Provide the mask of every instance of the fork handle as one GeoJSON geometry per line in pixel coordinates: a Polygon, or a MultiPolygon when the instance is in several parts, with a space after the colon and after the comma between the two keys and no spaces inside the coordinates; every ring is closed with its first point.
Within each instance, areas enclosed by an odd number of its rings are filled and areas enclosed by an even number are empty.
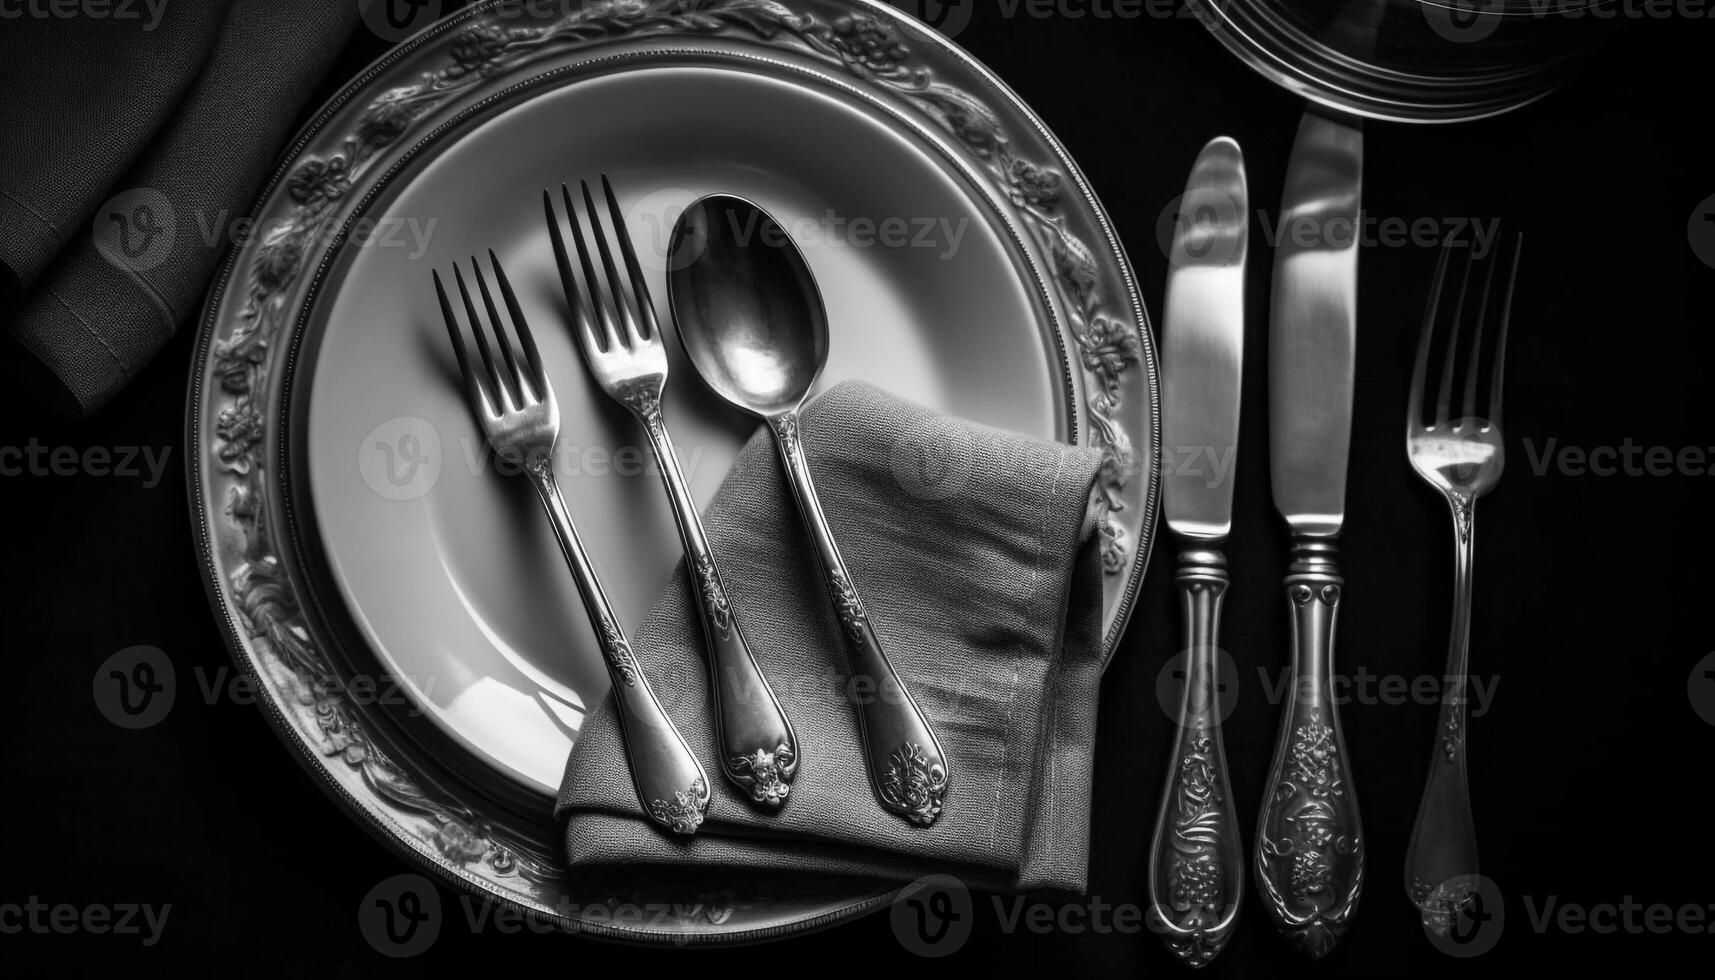
{"type": "Polygon", "coordinates": [[[920,827],[932,826],[942,812],[949,783],[949,764],[934,730],[892,664],[874,630],[820,503],[801,439],[797,413],[791,412],[770,419],[770,426],[794,498],[812,540],[852,668],[851,697],[857,706],[871,783],[881,805],[889,811],[920,827]]]}
{"type": "Polygon", "coordinates": [[[641,805],[649,818],[676,834],[693,834],[700,828],[711,796],[705,771],[652,690],[607,599],[560,494],[549,463],[543,462],[531,467],[532,482],[549,516],[562,552],[571,569],[603,655],[612,684],[630,770],[641,805]]]}
{"type": "Polygon", "coordinates": [[[1475,890],[1478,871],[1478,849],[1467,782],[1466,755],[1467,676],[1472,607],[1475,500],[1449,495],[1455,535],[1455,564],[1453,614],[1445,674],[1449,680],[1439,708],[1436,742],[1407,854],[1406,883],[1409,897],[1419,909],[1426,927],[1439,935],[1448,935],[1454,917],[1462,910],[1475,890]]]}
{"type": "Polygon", "coordinates": [[[1229,582],[1224,554],[1212,546],[1188,547],[1180,556],[1176,577],[1185,626],[1186,666],[1174,749],[1152,841],[1149,882],[1152,925],[1173,953],[1189,966],[1200,967],[1212,961],[1231,937],[1243,896],[1244,858],[1224,752],[1221,728],[1220,677],[1217,659],[1222,604],[1229,582]]]}
{"type": "Polygon", "coordinates": [[[1292,620],[1292,687],[1278,735],[1258,831],[1255,871],[1265,904],[1282,935],[1312,958],[1321,958],[1340,941],[1357,909],[1363,885],[1365,854],[1359,811],[1337,708],[1332,694],[1334,630],[1344,582],[1338,571],[1335,543],[1330,539],[1298,538],[1293,544],[1293,560],[1284,583],[1292,620]]]}
{"type": "Polygon", "coordinates": [[[658,405],[638,412],[658,461],[686,555],[686,567],[708,655],[718,741],[724,775],[756,804],[777,809],[785,803],[800,759],[795,731],[746,642],[694,502],[683,477],[658,405]]]}

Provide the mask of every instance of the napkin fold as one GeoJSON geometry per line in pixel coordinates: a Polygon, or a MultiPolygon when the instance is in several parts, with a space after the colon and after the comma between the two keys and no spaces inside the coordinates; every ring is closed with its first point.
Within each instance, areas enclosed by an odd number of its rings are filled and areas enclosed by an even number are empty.
{"type": "Polygon", "coordinates": [[[99,17],[38,3],[7,20],[0,38],[0,242],[0,360],[51,405],[69,415],[87,415],[119,392],[196,311],[226,247],[251,230],[243,221],[285,142],[359,20],[356,0],[172,0],[111,6],[99,17]]]}
{"type": "Polygon", "coordinates": [[[711,777],[712,798],[707,821],[694,838],[669,836],[644,819],[634,793],[611,697],[587,718],[569,760],[555,814],[565,822],[567,858],[574,867],[673,865],[747,873],[757,869],[909,881],[929,873],[953,873],[975,889],[1084,891],[1087,880],[1092,752],[1102,660],[1101,565],[1090,513],[1090,490],[1101,461],[1099,452],[1007,433],[931,411],[861,383],[847,382],[828,391],[805,411],[800,429],[822,502],[882,644],[936,730],[950,763],[945,813],[930,829],[913,826],[881,808],[868,781],[846,655],[816,561],[766,429],[749,441],[703,517],[737,617],[800,739],[800,767],[785,808],[772,814],[753,807],[720,775],[704,652],[683,567],[631,639],[644,673],[711,777]]]}

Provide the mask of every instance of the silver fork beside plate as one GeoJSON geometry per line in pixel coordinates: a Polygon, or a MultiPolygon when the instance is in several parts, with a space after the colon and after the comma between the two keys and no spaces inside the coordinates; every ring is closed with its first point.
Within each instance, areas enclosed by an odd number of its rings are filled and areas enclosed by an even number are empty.
{"type": "Polygon", "coordinates": [[[1468,255],[1457,292],[1444,313],[1452,244],[1443,247],[1431,291],[1408,399],[1407,450],[1413,469],[1448,503],[1454,541],[1454,601],[1444,678],[1449,679],[1438,713],[1437,736],[1406,857],[1406,890],[1431,933],[1446,935],[1478,886],[1478,849],[1467,780],[1467,723],[1466,694],[1472,619],[1476,503],[1499,484],[1507,459],[1502,426],[1506,351],[1523,242],[1522,235],[1516,239],[1505,282],[1497,293],[1498,256],[1489,260],[1475,308],[1476,323],[1463,376],[1463,397],[1455,416],[1453,399],[1466,307],[1476,256],[1468,255]],[[1426,391],[1431,350],[1443,319],[1452,320],[1441,343],[1444,352],[1433,416],[1426,415],[1426,391]],[[1485,362],[1488,380],[1486,403],[1478,404],[1485,362]]]}

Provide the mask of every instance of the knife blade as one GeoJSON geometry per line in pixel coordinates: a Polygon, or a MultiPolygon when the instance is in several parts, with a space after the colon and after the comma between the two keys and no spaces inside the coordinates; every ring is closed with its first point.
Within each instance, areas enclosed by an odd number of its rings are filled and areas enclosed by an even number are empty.
{"type": "Polygon", "coordinates": [[[1176,216],[1163,321],[1163,499],[1167,524],[1183,547],[1176,578],[1185,627],[1184,673],[1175,743],[1152,839],[1149,884],[1152,925],[1172,952],[1191,967],[1212,961],[1229,940],[1242,903],[1244,858],[1222,742],[1218,652],[1221,606],[1230,580],[1220,546],[1230,532],[1239,417],[1244,325],[1244,281],[1248,250],[1248,192],[1243,156],[1238,144],[1224,136],[1207,143],[1194,164],[1176,216]]]}
{"type": "Polygon", "coordinates": [[[1196,160],[1183,195],[1169,256],[1170,265],[1163,323],[1163,447],[1168,456],[1163,475],[1163,512],[1170,531],[1192,540],[1218,541],[1230,532],[1233,491],[1231,465],[1237,452],[1243,336],[1244,275],[1248,256],[1248,190],[1242,153],[1237,143],[1224,137],[1208,142],[1196,160]]]}
{"type": "Polygon", "coordinates": [[[1271,303],[1270,342],[1270,425],[1271,483],[1276,505],[1293,532],[1316,536],[1337,536],[1343,523],[1354,384],[1358,247],[1359,243],[1363,137],[1357,128],[1310,110],[1302,120],[1290,161],[1284,190],[1271,303]]]}
{"type": "Polygon", "coordinates": [[[1360,235],[1363,137],[1357,127],[1311,110],[1304,115],[1288,167],[1279,227],[1270,322],[1270,434],[1271,482],[1275,503],[1292,533],[1292,560],[1284,583],[1292,625],[1292,696],[1283,711],[1258,831],[1255,871],[1267,909],[1283,935],[1314,959],[1326,955],[1345,935],[1362,895],[1365,855],[1359,810],[1333,690],[1334,628],[1345,582],[1338,567],[1336,541],[1343,526],[1354,385],[1358,250],[1360,235]]]}

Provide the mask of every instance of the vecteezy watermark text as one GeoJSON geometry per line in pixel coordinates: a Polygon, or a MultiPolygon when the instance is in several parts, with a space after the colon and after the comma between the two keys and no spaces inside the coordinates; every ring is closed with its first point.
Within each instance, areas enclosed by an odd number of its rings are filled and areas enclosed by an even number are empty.
{"type": "MultiPolygon", "coordinates": [[[[456,904],[463,922],[471,934],[491,932],[504,935],[565,933],[574,935],[587,929],[668,930],[675,924],[704,927],[726,923],[736,911],[732,895],[713,891],[685,902],[577,902],[562,895],[552,905],[552,914],[532,912],[472,895],[460,895],[456,904]]],[[[391,958],[410,958],[431,948],[451,916],[445,911],[438,887],[420,874],[400,874],[380,882],[366,894],[358,906],[358,930],[376,951],[391,958]]]]}
{"type": "MultiPolygon", "coordinates": [[[[159,648],[143,645],[125,648],[107,657],[96,669],[92,678],[92,697],[98,711],[112,724],[132,731],[150,728],[167,718],[180,693],[179,675],[171,658],[159,648]]],[[[422,714],[422,704],[431,700],[439,675],[390,675],[381,677],[357,674],[328,680],[322,694],[337,693],[350,704],[396,709],[413,716],[422,714]]],[[[227,666],[208,669],[199,665],[191,670],[195,691],[205,705],[224,703],[249,706],[261,700],[266,686],[256,675],[227,666]]]]}
{"type": "Polygon", "coordinates": [[[275,259],[301,256],[308,250],[344,243],[363,249],[401,249],[412,262],[426,255],[439,220],[437,216],[391,215],[359,217],[348,223],[330,222],[307,230],[284,217],[259,219],[225,209],[180,208],[159,189],[138,186],[115,194],[98,210],[91,228],[97,251],[114,267],[136,273],[146,272],[166,261],[181,241],[192,241],[209,251],[254,245],[272,250],[275,259]]]}
{"type": "Polygon", "coordinates": [[[0,935],[16,935],[26,933],[41,935],[66,935],[79,934],[139,937],[143,947],[153,947],[159,942],[173,906],[169,903],[158,905],[146,903],[51,903],[31,894],[24,902],[0,903],[0,935]]]}
{"type": "Polygon", "coordinates": [[[1715,475],[1715,447],[1675,447],[1643,445],[1628,437],[1617,445],[1580,446],[1561,443],[1556,437],[1540,444],[1528,437],[1523,442],[1530,468],[1537,477],[1546,476],[1552,471],[1560,476],[1575,478],[1589,476],[1599,478],[1624,477],[1705,477],[1715,475]]]}
{"type": "Polygon", "coordinates": [[[150,32],[158,28],[170,0],[0,0],[0,21],[24,19],[45,20],[68,20],[79,19],[125,21],[139,21],[142,32],[150,32]]]}
{"type": "Polygon", "coordinates": [[[1597,21],[1607,23],[1646,20],[1715,20],[1715,4],[1708,0],[1610,0],[1604,3],[1585,0],[1448,0],[1448,2],[1418,4],[1421,14],[1433,30],[1445,40],[1461,44],[1481,42],[1492,36],[1503,23],[1517,24],[1525,20],[1597,21]]]}
{"type": "Polygon", "coordinates": [[[141,479],[144,489],[152,489],[160,483],[171,455],[171,446],[94,446],[88,447],[48,446],[33,438],[21,446],[0,446],[0,477],[30,476],[35,477],[66,477],[79,476],[141,479]]]}

